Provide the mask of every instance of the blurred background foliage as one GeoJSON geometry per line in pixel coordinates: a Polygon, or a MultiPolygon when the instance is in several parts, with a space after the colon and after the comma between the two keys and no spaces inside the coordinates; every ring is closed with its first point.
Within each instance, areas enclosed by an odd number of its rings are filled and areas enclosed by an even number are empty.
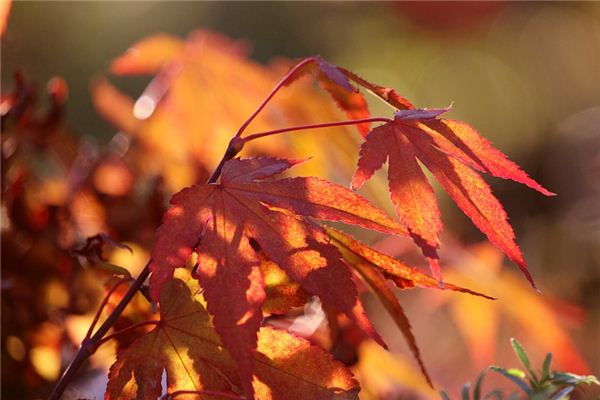
{"type": "MultiPolygon", "coordinates": [[[[399,2],[289,2],[15,2],[2,38],[2,94],[14,89],[13,72],[19,71],[39,88],[40,99],[47,81],[52,102],[40,101],[46,116],[21,132],[55,129],[63,140],[48,153],[44,147],[20,151],[21,165],[35,170],[36,195],[59,210],[68,201],[68,212],[56,220],[75,226],[69,237],[47,230],[30,195],[16,212],[27,211],[22,225],[6,201],[16,198],[5,183],[18,178],[7,157],[13,150],[3,123],[2,356],[2,392],[8,399],[45,393],[84,332],[103,293],[95,272],[72,264],[69,254],[51,247],[57,239],[64,250],[81,244],[86,237],[106,230],[135,249],[133,256],[119,248],[111,253],[109,262],[127,267],[133,274],[143,263],[166,197],[182,186],[203,179],[215,158],[222,150],[201,147],[209,134],[198,132],[197,148],[185,151],[185,158],[169,158],[136,134],[98,114],[98,98],[94,107],[90,87],[98,88],[102,74],[134,102],[153,77],[110,75],[110,63],[135,42],[161,32],[184,38],[197,28],[215,31],[248,44],[250,60],[269,66],[264,68],[240,55],[233,64],[213,64],[210,90],[227,100],[219,101],[221,107],[252,109],[286,68],[280,57],[295,58],[316,53],[375,82],[395,89],[419,107],[440,107],[455,102],[449,117],[468,121],[533,176],[560,196],[548,199],[509,182],[491,181],[496,195],[504,203],[533,274],[544,293],[535,294],[494,249],[478,243],[483,236],[447,201],[443,206],[447,235],[442,257],[448,279],[501,298],[493,306],[461,295],[418,292],[399,294],[414,327],[425,360],[437,384],[455,394],[462,383],[490,363],[511,367],[508,336],[516,336],[529,350],[537,365],[548,350],[555,353],[558,368],[600,374],[600,78],[600,3],[482,2],[399,2]],[[80,168],[94,170],[89,184],[66,197],[63,183],[46,178],[60,175],[65,166],[80,168]],[[240,83],[230,65],[254,71],[259,78],[240,83]],[[131,137],[143,144],[146,150],[124,161],[131,137]],[[134,176],[146,177],[134,196],[128,194],[134,176]],[[132,219],[129,209],[143,207],[147,219],[132,219]],[[85,166],[99,152],[107,152],[95,166],[85,166]],[[52,116],[59,112],[62,123],[53,126],[52,116]],[[51,271],[71,271],[68,278],[51,271]],[[249,98],[226,98],[234,92],[249,98]]],[[[396,329],[373,300],[368,311],[382,315],[379,324],[395,355],[381,354],[366,341],[358,349],[357,374],[364,386],[364,399],[429,398],[437,396],[423,384],[396,329]]],[[[301,156],[316,156],[304,172],[327,177],[348,184],[360,137],[354,133],[347,139],[329,133],[320,139],[312,132],[246,152],[279,152],[301,156]],[[345,156],[332,157],[338,145],[345,156]]],[[[271,115],[259,123],[265,127],[331,120],[337,111],[325,105],[327,99],[303,81],[282,96],[271,115]],[[293,104],[295,97],[312,99],[308,105],[293,104]]],[[[420,263],[407,242],[383,239],[378,246],[390,254],[420,263]]],[[[199,85],[186,111],[199,130],[214,124],[192,108],[204,93],[199,85]]],[[[391,211],[382,180],[373,182],[363,193],[391,211]]],[[[223,144],[240,121],[232,117],[218,131],[223,144]]],[[[93,366],[102,371],[112,355],[98,355],[93,366]]],[[[373,102],[372,115],[389,115],[389,109],[373,102]]],[[[109,110],[118,101],[128,97],[106,97],[109,110]]],[[[163,131],[163,143],[169,141],[169,131],[163,131]]]]}

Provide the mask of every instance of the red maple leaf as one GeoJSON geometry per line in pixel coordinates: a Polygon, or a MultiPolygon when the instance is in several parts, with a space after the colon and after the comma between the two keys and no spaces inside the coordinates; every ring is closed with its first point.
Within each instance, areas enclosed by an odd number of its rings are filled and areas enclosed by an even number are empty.
{"type": "Polygon", "coordinates": [[[417,161],[421,162],[434,176],[458,206],[490,240],[518,265],[529,281],[534,284],[520,250],[515,241],[515,236],[504,209],[489,187],[476,171],[485,172],[495,176],[520,182],[548,196],[554,195],[532,179],[501,152],[495,148],[472,127],[460,121],[437,119],[441,114],[449,109],[410,109],[397,111],[394,120],[372,129],[361,148],[358,166],[352,181],[352,187],[358,190],[387,160],[389,164],[388,178],[391,197],[398,215],[410,234],[429,259],[435,278],[442,279],[436,259],[442,223],[434,191],[417,161]]]}
{"type": "MultiPolygon", "coordinates": [[[[155,328],[144,334],[128,347],[118,353],[116,361],[110,369],[105,399],[145,399],[156,398],[162,394],[161,375],[166,372],[166,391],[171,398],[184,399],[210,398],[243,399],[236,392],[247,385],[237,376],[234,355],[223,350],[222,341],[211,325],[209,316],[204,307],[200,287],[190,276],[189,271],[181,269],[176,272],[176,276],[164,286],[160,303],[160,321],[155,321],[155,328]]],[[[250,384],[257,400],[310,398],[323,400],[337,398],[358,399],[358,385],[351,372],[324,350],[311,344],[306,340],[282,331],[262,326],[257,335],[258,339],[253,350],[247,355],[256,365],[254,376],[250,384]]]]}
{"type": "Polygon", "coordinates": [[[447,283],[441,288],[436,279],[392,257],[375,250],[368,246],[354,239],[350,236],[332,228],[327,228],[327,232],[330,236],[333,244],[339,248],[347,264],[359,273],[372,289],[391,316],[403,335],[420,367],[421,371],[429,384],[433,387],[430,377],[421,358],[419,349],[408,318],[394,293],[388,285],[387,280],[392,281],[399,289],[406,289],[416,287],[444,289],[471,294],[494,300],[491,297],[462,287],[447,283]]]}
{"type": "Polygon", "coordinates": [[[160,227],[152,254],[151,294],[156,301],[164,285],[171,279],[175,268],[183,266],[194,250],[198,255],[198,278],[204,290],[208,310],[214,317],[214,325],[223,343],[237,363],[244,392],[251,396],[253,366],[252,351],[256,346],[256,334],[262,319],[261,306],[265,300],[264,282],[260,270],[260,258],[249,242],[254,240],[266,256],[280,267],[307,292],[320,297],[323,302],[343,312],[356,322],[363,330],[383,344],[367,318],[349,270],[337,248],[331,244],[324,229],[306,217],[343,222],[387,233],[406,234],[404,227],[351,190],[313,177],[299,177],[267,181],[263,179],[282,172],[298,162],[264,157],[249,159],[233,159],[224,164],[220,183],[199,185],[188,188],[175,195],[160,227]]]}

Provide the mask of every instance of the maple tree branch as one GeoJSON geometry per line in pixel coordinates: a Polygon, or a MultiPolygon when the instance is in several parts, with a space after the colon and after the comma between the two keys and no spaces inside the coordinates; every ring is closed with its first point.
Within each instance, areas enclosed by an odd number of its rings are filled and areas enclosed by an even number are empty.
{"type": "Polygon", "coordinates": [[[267,136],[288,132],[323,128],[339,126],[355,125],[356,124],[372,122],[381,122],[388,123],[393,122],[391,119],[382,117],[371,117],[373,118],[368,118],[352,120],[339,121],[323,123],[303,125],[285,128],[282,128],[274,130],[251,134],[244,138],[241,138],[241,142],[245,144],[250,141],[267,136]]]}
{"type": "Polygon", "coordinates": [[[286,74],[263,101],[254,112],[240,127],[237,131],[234,137],[240,137],[241,135],[247,127],[263,109],[272,98],[293,76],[300,68],[307,64],[315,61],[314,57],[309,57],[301,61],[286,74]]]}
{"type": "Polygon", "coordinates": [[[103,337],[110,329],[150,274],[150,261],[148,261],[144,268],[137,277],[119,303],[108,317],[92,337],[83,340],[77,353],[55,386],[52,392],[47,400],[59,400],[76,373],[86,360],[94,353],[103,337]]]}

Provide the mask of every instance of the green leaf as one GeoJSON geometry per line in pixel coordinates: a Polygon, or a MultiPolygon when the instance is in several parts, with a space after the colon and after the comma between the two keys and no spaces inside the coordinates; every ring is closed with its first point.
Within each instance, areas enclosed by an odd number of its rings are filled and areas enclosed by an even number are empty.
{"type": "Polygon", "coordinates": [[[440,390],[440,395],[443,400],[451,400],[448,395],[444,390],[440,390]]]}
{"type": "Polygon", "coordinates": [[[551,400],[561,400],[565,398],[570,392],[574,390],[574,386],[567,386],[551,398],[551,400]]]}
{"type": "Polygon", "coordinates": [[[469,391],[471,384],[470,382],[467,382],[462,386],[461,395],[462,400],[469,400],[469,391]]]}
{"type": "Polygon", "coordinates": [[[495,389],[484,396],[484,400],[490,399],[501,400],[502,400],[503,396],[502,397],[503,393],[502,390],[498,389],[495,389]]]}
{"type": "Polygon", "coordinates": [[[506,370],[509,374],[516,377],[520,379],[525,379],[526,377],[527,376],[525,372],[519,369],[515,368],[511,368],[506,370]]]}
{"type": "Polygon", "coordinates": [[[552,353],[547,353],[543,363],[542,374],[541,380],[543,381],[549,378],[550,376],[550,367],[552,359],[552,353]]]}
{"type": "Polygon", "coordinates": [[[530,361],[525,351],[522,346],[515,338],[511,338],[510,341],[515,353],[521,361],[522,363],[529,372],[533,375],[533,371],[531,370],[531,366],[530,361]]]}
{"type": "Polygon", "coordinates": [[[596,385],[600,385],[600,383],[595,376],[590,375],[588,376],[582,376],[570,373],[557,372],[553,372],[551,377],[553,384],[566,384],[575,386],[581,384],[585,384],[590,385],[594,384],[596,385]]]}
{"type": "Polygon", "coordinates": [[[491,366],[490,369],[502,375],[516,384],[526,393],[530,396],[534,393],[529,386],[522,380],[514,374],[515,369],[512,373],[505,369],[500,367],[495,366],[491,366]]]}
{"type": "Polygon", "coordinates": [[[477,379],[473,390],[473,400],[480,400],[481,396],[481,387],[485,373],[483,372],[482,372],[477,379]]]}

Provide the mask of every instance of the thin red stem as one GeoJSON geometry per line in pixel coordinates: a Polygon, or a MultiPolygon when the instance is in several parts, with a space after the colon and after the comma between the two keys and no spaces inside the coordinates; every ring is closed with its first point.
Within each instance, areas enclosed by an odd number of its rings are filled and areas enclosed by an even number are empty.
{"type": "Polygon", "coordinates": [[[240,140],[244,143],[263,137],[277,134],[287,132],[325,128],[329,127],[353,125],[362,123],[377,122],[389,123],[390,122],[394,122],[390,119],[382,117],[371,117],[373,118],[368,118],[352,120],[339,121],[323,123],[303,125],[285,128],[252,134],[240,140]]]}
{"type": "Polygon", "coordinates": [[[156,325],[160,324],[160,321],[156,320],[147,320],[127,327],[113,333],[103,338],[96,343],[97,348],[106,342],[122,334],[135,329],[142,326],[151,325],[156,325]]]}
{"type": "Polygon", "coordinates": [[[130,280],[121,279],[112,286],[107,293],[100,305],[88,330],[85,336],[84,340],[89,339],[92,335],[94,329],[98,322],[102,312],[104,308],[107,304],[111,296],[121,284],[122,284],[130,280]]]}
{"type": "Polygon", "coordinates": [[[285,75],[258,107],[254,112],[239,128],[234,136],[236,138],[241,136],[241,135],[247,127],[255,118],[262,110],[272,98],[293,76],[300,68],[307,64],[316,61],[311,57],[305,59],[301,61],[285,75]]]}
{"type": "Polygon", "coordinates": [[[219,177],[221,173],[223,167],[226,162],[230,160],[238,154],[241,150],[243,146],[243,143],[239,143],[243,140],[234,135],[230,141],[225,153],[217,166],[209,178],[207,183],[214,183],[219,177]]]}
{"type": "Polygon", "coordinates": [[[180,390],[169,394],[164,395],[161,399],[166,400],[171,400],[180,395],[191,394],[196,394],[200,395],[222,397],[227,399],[240,400],[246,400],[246,397],[237,395],[232,393],[223,392],[208,390],[200,390],[196,391],[190,390],[180,390]]]}

